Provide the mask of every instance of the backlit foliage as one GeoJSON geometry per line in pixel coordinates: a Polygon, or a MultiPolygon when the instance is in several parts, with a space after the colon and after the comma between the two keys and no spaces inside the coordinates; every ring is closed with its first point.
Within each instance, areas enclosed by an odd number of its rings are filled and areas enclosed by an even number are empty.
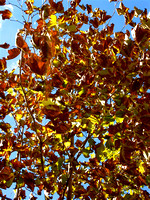
{"type": "MultiPolygon", "coordinates": [[[[31,191],[34,199],[45,190],[45,199],[52,199],[54,194],[58,194],[60,200],[83,199],[87,200],[94,199],[149,199],[149,193],[142,188],[150,185],[150,155],[149,151],[150,143],[149,133],[150,127],[150,111],[149,104],[150,96],[149,89],[150,81],[149,77],[150,73],[150,18],[146,10],[141,10],[135,7],[133,11],[128,9],[121,0],[117,2],[116,13],[125,17],[125,26],[129,25],[133,29],[126,30],[121,27],[119,32],[114,31],[115,25],[111,21],[113,17],[98,8],[94,10],[90,4],[83,5],[80,0],[69,1],[69,6],[65,9],[63,1],[43,1],[25,0],[20,7],[26,19],[22,28],[18,32],[16,38],[16,47],[12,47],[5,41],[0,47],[8,50],[8,56],[0,59],[0,164],[0,198],[5,199],[2,191],[14,185],[17,199],[25,199],[27,190],[31,191]],[[10,71],[6,61],[16,58],[19,54],[18,70],[10,71]],[[135,22],[135,17],[139,19],[139,23],[135,22]],[[12,125],[10,118],[16,123],[12,125]]],[[[0,11],[3,20],[10,19],[12,15],[8,9],[0,11]]],[[[8,1],[0,0],[0,6],[6,5],[8,1]]],[[[118,1],[110,0],[111,4],[118,1]]]]}

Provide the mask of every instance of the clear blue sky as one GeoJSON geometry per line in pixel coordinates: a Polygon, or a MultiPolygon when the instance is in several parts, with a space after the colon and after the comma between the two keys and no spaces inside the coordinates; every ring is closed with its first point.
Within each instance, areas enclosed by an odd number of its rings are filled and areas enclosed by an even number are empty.
{"type": "MultiPolygon", "coordinates": [[[[20,29],[24,26],[18,22],[11,21],[10,23],[10,20],[5,20],[3,21],[0,15],[0,44],[2,44],[6,42],[12,46],[9,47],[14,48],[15,46],[15,37],[18,29],[20,29]]],[[[116,2],[109,3],[109,0],[82,0],[80,4],[91,4],[93,8],[99,7],[102,10],[106,10],[110,16],[114,11],[114,7],[116,2]]],[[[148,12],[150,12],[150,0],[123,0],[124,5],[132,10],[135,6],[138,8],[143,9],[147,8],[148,12]]],[[[8,9],[12,11],[13,15],[12,19],[15,20],[15,19],[20,21],[21,23],[22,21],[21,12],[17,7],[9,5],[5,5],[7,6],[2,7],[1,5],[0,10],[8,9]]],[[[115,30],[117,31],[121,30],[124,25],[124,18],[122,15],[121,17],[117,15],[117,13],[113,16],[113,21],[112,21],[115,25],[115,30]]],[[[18,58],[9,61],[8,64],[9,70],[13,70],[12,69],[17,67],[17,62],[18,58]]],[[[12,187],[4,192],[7,196],[8,197],[13,199],[14,196],[13,187],[12,187]]],[[[0,48],[0,59],[3,57],[7,56],[7,51],[4,49],[0,48]]],[[[10,3],[11,1],[14,5],[18,5],[17,0],[9,0],[10,3]]],[[[66,8],[68,4],[68,0],[63,1],[66,8]]],[[[43,0],[35,0],[35,2],[39,2],[40,5],[42,1],[43,0]]],[[[43,200],[44,198],[40,196],[38,198],[39,200],[43,200]]],[[[57,199],[57,196],[54,196],[53,200],[57,199]]],[[[127,26],[125,29],[126,30],[127,26]]]]}

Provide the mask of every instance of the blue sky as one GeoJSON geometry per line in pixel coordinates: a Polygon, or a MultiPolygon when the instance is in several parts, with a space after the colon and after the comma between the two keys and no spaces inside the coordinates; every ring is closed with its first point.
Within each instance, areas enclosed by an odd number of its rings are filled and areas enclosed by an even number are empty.
{"type": "MultiPolygon", "coordinates": [[[[2,20],[0,15],[0,44],[2,44],[6,42],[11,45],[12,48],[15,44],[15,37],[18,30],[19,29],[20,29],[24,26],[20,23],[15,21],[6,20],[2,20]]],[[[91,4],[93,8],[99,7],[101,10],[106,10],[109,15],[112,15],[114,11],[114,7],[116,2],[111,2],[110,4],[109,0],[82,0],[81,3],[82,4],[91,4]]],[[[150,11],[150,1],[148,0],[123,0],[123,2],[125,6],[131,8],[129,9],[134,9],[134,5],[135,6],[138,8],[143,9],[147,8],[148,12],[150,11]]],[[[17,20],[21,22],[23,21],[22,17],[21,16],[22,14],[20,10],[15,6],[10,5],[6,5],[7,6],[2,7],[1,5],[0,10],[4,10],[5,8],[11,10],[13,14],[13,17],[10,19],[13,20],[17,20]]],[[[115,23],[115,31],[120,31],[124,24],[124,17],[122,16],[118,16],[116,12],[115,14],[112,21],[111,19],[111,23],[115,23]]],[[[4,49],[0,48],[0,58],[7,55],[7,51],[4,49]]],[[[13,64],[10,60],[9,62],[11,63],[11,68],[15,67],[16,64],[13,59],[13,64]]],[[[66,8],[67,8],[68,4],[68,0],[65,0],[63,1],[66,8]]],[[[9,2],[13,2],[14,5],[18,5],[17,0],[9,1],[9,2]]],[[[44,0],[38,0],[39,3],[43,1],[44,0]]],[[[126,30],[129,27],[125,27],[126,30]]]]}
{"type": "MultiPolygon", "coordinates": [[[[17,31],[23,27],[24,26],[20,23],[15,21],[5,20],[3,21],[0,15],[0,44],[7,43],[11,45],[10,48],[14,48],[15,46],[15,38],[17,31]]],[[[112,15],[114,11],[114,7],[116,2],[109,3],[109,0],[82,0],[80,4],[91,4],[93,8],[93,9],[97,7],[101,9],[102,10],[106,10],[109,15],[112,15]]],[[[147,8],[148,12],[150,12],[150,0],[123,0],[124,5],[132,10],[135,6],[138,8],[143,9],[147,8]]],[[[22,23],[21,11],[15,6],[9,5],[5,5],[7,6],[2,6],[1,5],[0,10],[9,9],[13,14],[12,20],[18,20],[22,23]]],[[[118,16],[116,12],[115,14],[112,21],[110,22],[115,24],[115,31],[120,31],[124,25],[124,17],[122,16],[118,16]]],[[[17,56],[17,58],[8,62],[8,66],[9,70],[12,70],[13,68],[17,68],[17,62],[19,58],[17,56]]],[[[13,187],[9,188],[11,189],[5,191],[5,193],[9,198],[13,198],[14,196],[13,187]]],[[[7,50],[0,48],[0,59],[3,57],[7,56],[7,50]]],[[[14,5],[18,5],[17,0],[11,0],[8,2],[13,2],[14,5]]],[[[64,4],[66,8],[68,5],[68,0],[64,0],[64,4]]],[[[40,3],[43,1],[41,0],[34,0],[40,3]]],[[[57,196],[54,196],[53,200],[57,199],[57,196]]],[[[38,197],[38,199],[45,199],[42,197],[38,197]]],[[[129,28],[125,27],[124,31],[129,28]]],[[[118,4],[117,8],[120,5],[118,4]]]]}

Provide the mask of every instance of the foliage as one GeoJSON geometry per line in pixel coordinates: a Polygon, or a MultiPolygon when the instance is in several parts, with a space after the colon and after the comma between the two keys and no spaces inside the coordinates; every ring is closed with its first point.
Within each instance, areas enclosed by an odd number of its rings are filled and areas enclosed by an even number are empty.
{"type": "MultiPolygon", "coordinates": [[[[113,199],[149,199],[149,193],[142,188],[150,185],[149,149],[150,143],[149,134],[150,124],[149,92],[150,58],[150,48],[149,44],[150,32],[150,20],[146,10],[141,10],[135,7],[131,12],[120,0],[120,6],[116,8],[118,14],[125,17],[125,25],[130,25],[133,30],[114,32],[114,23],[110,24],[111,16],[99,9],[93,10],[91,5],[82,5],[80,0],[72,0],[69,7],[65,9],[62,1],[55,2],[50,0],[40,5],[36,5],[37,1],[31,0],[25,0],[21,8],[25,17],[24,26],[17,32],[16,47],[11,47],[5,41],[0,47],[5,49],[9,48],[7,57],[0,60],[0,71],[1,75],[0,82],[0,121],[0,189],[6,189],[15,183],[16,199],[25,199],[27,187],[33,194],[32,199],[36,199],[35,187],[39,196],[45,190],[45,199],[52,199],[55,192],[59,195],[59,199],[113,199]],[[7,61],[15,58],[19,55],[18,70],[8,71],[7,61]],[[15,125],[5,120],[9,116],[14,119],[15,125]],[[135,17],[139,18],[139,24],[134,21],[135,17]],[[83,26],[88,25],[87,31],[83,26]],[[11,156],[14,152],[17,156],[11,156]]],[[[13,15],[9,10],[0,11],[3,20],[8,19],[13,15]]],[[[4,190],[0,190],[0,196],[4,199],[10,199],[2,194],[4,190]]],[[[0,0],[0,6],[6,5],[6,0],[0,0]]]]}

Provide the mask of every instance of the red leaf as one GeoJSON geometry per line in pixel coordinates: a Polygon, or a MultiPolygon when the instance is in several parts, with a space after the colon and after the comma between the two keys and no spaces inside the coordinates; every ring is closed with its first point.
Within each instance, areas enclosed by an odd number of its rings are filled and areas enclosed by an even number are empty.
{"type": "Polygon", "coordinates": [[[15,48],[8,50],[9,55],[7,57],[8,60],[12,59],[16,57],[20,54],[20,50],[18,48],[15,48]]]}
{"type": "Polygon", "coordinates": [[[3,20],[8,19],[9,19],[13,16],[12,15],[11,11],[10,11],[6,9],[7,10],[1,11],[0,10],[0,14],[2,14],[2,18],[3,20]]]}
{"type": "Polygon", "coordinates": [[[2,44],[0,44],[0,47],[5,49],[9,48],[10,45],[6,43],[2,44]]]}

